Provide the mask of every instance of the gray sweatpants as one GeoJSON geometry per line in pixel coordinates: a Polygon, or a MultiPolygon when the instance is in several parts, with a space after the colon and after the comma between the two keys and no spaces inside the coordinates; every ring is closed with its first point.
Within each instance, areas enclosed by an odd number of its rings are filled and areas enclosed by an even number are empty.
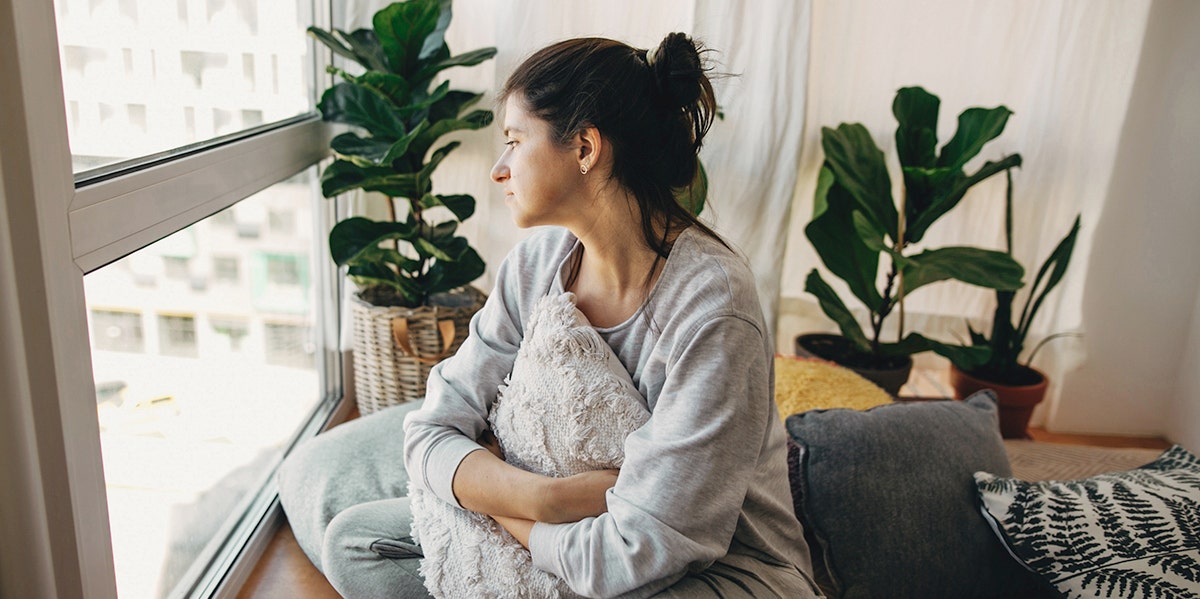
{"type": "MultiPolygon", "coordinates": [[[[349,598],[384,598],[409,599],[429,597],[419,573],[419,549],[411,544],[411,514],[407,493],[408,479],[403,460],[403,422],[407,413],[420,407],[419,401],[386,409],[339,426],[301,445],[285,460],[278,475],[281,502],[300,547],[342,596],[349,598]]],[[[688,575],[657,596],[671,598],[729,598],[808,597],[819,595],[813,586],[796,568],[774,566],[749,557],[730,554],[700,573],[688,575]]]]}

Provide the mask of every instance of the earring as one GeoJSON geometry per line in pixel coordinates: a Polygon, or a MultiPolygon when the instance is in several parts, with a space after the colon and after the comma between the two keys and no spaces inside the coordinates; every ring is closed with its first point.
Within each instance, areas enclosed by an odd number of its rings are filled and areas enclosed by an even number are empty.
{"type": "Polygon", "coordinates": [[[584,163],[580,165],[580,173],[585,176],[588,172],[589,166],[585,163],[584,163]]]}

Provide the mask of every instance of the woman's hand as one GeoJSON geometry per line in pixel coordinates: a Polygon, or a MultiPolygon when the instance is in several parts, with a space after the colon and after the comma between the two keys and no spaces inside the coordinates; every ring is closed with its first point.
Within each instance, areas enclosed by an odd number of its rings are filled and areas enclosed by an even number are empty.
{"type": "Polygon", "coordinates": [[[550,523],[574,522],[588,517],[597,516],[607,511],[606,491],[615,485],[620,470],[611,469],[585,472],[570,477],[551,479],[550,483],[546,485],[539,512],[541,516],[538,520],[550,523]]]}

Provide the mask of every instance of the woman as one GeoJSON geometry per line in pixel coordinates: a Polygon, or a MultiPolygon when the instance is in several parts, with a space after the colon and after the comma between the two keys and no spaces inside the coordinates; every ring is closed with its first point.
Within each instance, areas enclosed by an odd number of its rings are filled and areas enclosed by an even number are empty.
{"type": "MultiPolygon", "coordinates": [[[[433,368],[424,405],[405,418],[404,462],[412,483],[455,505],[492,516],[530,550],[535,566],[563,578],[573,590],[585,596],[770,597],[800,598],[820,595],[811,581],[808,549],[793,513],[786,467],[785,435],[772,402],[773,351],[747,263],[675,201],[674,190],[691,184],[698,167],[697,154],[716,108],[712,90],[693,41],[676,32],[650,53],[607,39],[570,39],[537,52],[516,69],[503,89],[505,149],[492,171],[518,227],[546,226],[515,248],[498,270],[495,289],[471,325],[470,336],[456,355],[433,368]],[[621,471],[598,471],[561,479],[546,478],[507,465],[487,442],[487,416],[497,389],[513,366],[528,315],[539,297],[572,291],[577,305],[626,368],[651,410],[650,422],[627,437],[621,471]]],[[[397,509],[375,505],[340,513],[324,536],[325,572],[343,593],[363,593],[366,579],[396,590],[383,576],[412,576],[397,565],[382,567],[365,547],[377,539],[407,534],[397,509]]]]}

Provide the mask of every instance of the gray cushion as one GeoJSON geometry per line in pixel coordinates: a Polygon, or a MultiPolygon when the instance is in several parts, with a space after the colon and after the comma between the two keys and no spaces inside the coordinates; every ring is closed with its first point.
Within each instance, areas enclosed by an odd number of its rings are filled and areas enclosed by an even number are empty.
{"type": "Polygon", "coordinates": [[[1133,470],[1103,474],[1084,479],[1064,481],[1025,482],[981,472],[975,475],[984,506],[1015,555],[1054,584],[1065,597],[1135,596],[1140,597],[1200,597],[1200,459],[1176,445],[1152,463],[1133,470]]]}
{"type": "Polygon", "coordinates": [[[817,577],[830,597],[1024,597],[1044,594],[1044,584],[1005,551],[979,510],[973,472],[1011,473],[999,429],[994,395],[985,390],[963,401],[897,402],[862,411],[846,409],[815,410],[787,417],[786,428],[799,450],[794,486],[799,516],[809,534],[817,577]]]}

